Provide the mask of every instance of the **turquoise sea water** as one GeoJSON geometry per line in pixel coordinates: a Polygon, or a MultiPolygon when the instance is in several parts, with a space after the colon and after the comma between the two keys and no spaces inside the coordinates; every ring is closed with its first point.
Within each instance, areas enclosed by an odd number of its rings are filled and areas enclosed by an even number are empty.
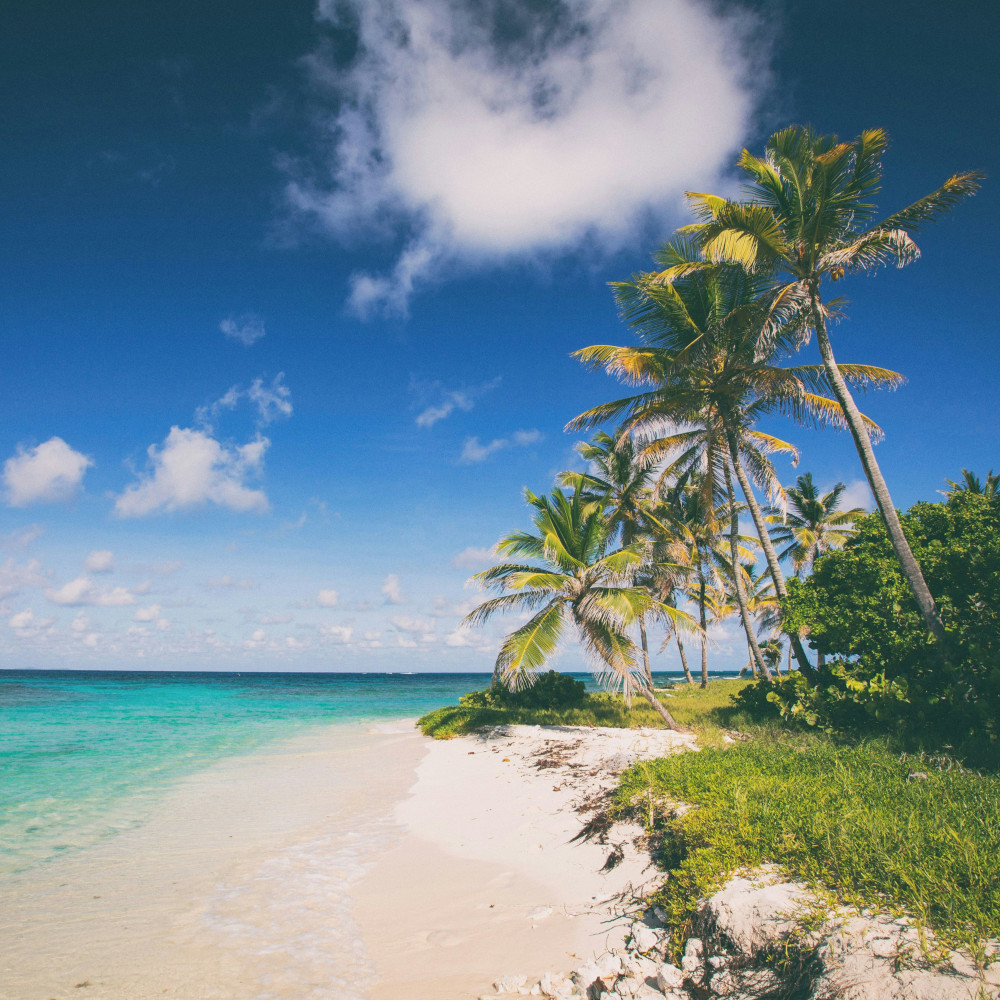
{"type": "Polygon", "coordinates": [[[0,670],[0,878],[41,865],[140,823],[154,803],[178,780],[229,756],[257,751],[312,726],[417,717],[489,682],[485,674],[336,674],[61,671],[0,670]]]}
{"type": "Polygon", "coordinates": [[[0,877],[34,867],[139,823],[159,796],[177,780],[227,756],[254,751],[311,726],[415,717],[484,685],[483,674],[417,674],[413,675],[52,671],[1,671],[0,676],[0,877]]]}

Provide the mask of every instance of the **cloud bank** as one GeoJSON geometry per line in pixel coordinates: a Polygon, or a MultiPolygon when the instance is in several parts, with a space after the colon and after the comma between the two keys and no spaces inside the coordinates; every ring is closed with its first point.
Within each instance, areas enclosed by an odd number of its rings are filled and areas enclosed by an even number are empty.
{"type": "Polygon", "coordinates": [[[348,242],[380,232],[401,247],[389,274],[356,273],[351,280],[350,306],[362,317],[377,311],[404,313],[416,285],[453,266],[587,246],[588,250],[620,248],[645,220],[669,216],[686,187],[705,189],[731,160],[748,127],[757,100],[749,80],[761,81],[766,53],[758,22],[745,13],[722,13],[716,5],[688,0],[564,0],[541,6],[528,0],[485,0],[477,5],[445,0],[319,0],[319,23],[356,36],[357,52],[346,62],[335,46],[321,46],[305,62],[323,139],[319,162],[291,166],[285,194],[292,209],[315,219],[348,242]]]}

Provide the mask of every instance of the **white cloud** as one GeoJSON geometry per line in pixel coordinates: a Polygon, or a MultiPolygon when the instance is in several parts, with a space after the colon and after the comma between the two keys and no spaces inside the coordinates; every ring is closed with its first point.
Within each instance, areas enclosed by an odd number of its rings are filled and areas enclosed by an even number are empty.
{"type": "Polygon", "coordinates": [[[469,546],[454,556],[451,561],[452,565],[459,568],[476,569],[482,569],[496,560],[496,552],[491,548],[469,546]]]}
{"type": "Polygon", "coordinates": [[[386,577],[381,588],[381,593],[384,599],[383,604],[396,605],[405,603],[405,599],[401,593],[398,576],[395,574],[389,574],[386,577]]]}
{"type": "Polygon", "coordinates": [[[8,621],[8,625],[20,639],[28,639],[38,636],[53,625],[53,619],[41,619],[35,618],[33,610],[29,609],[13,614],[8,621]]]}
{"type": "Polygon", "coordinates": [[[475,645],[468,629],[460,627],[447,634],[444,638],[445,645],[451,647],[471,647],[475,645]]]}
{"type": "Polygon", "coordinates": [[[91,627],[88,616],[81,610],[76,616],[71,624],[71,628],[74,633],[80,633],[87,632],[91,627]]]}
{"type": "Polygon", "coordinates": [[[0,564],[0,600],[17,593],[24,588],[39,587],[44,585],[46,578],[40,562],[34,558],[25,564],[17,564],[13,558],[9,558],[0,564]]]}
{"type": "MultiPolygon", "coordinates": [[[[870,512],[874,507],[874,500],[869,486],[866,480],[854,480],[847,485],[840,499],[839,506],[840,510],[848,510],[858,506],[870,512]]],[[[834,487],[828,486],[820,492],[828,492],[834,487]]]]}
{"type": "Polygon", "coordinates": [[[235,340],[248,347],[255,343],[264,337],[266,333],[264,320],[252,313],[239,316],[230,316],[222,320],[219,325],[219,329],[227,338],[235,340]]]}
{"type": "Polygon", "coordinates": [[[317,595],[317,605],[321,607],[331,608],[337,606],[339,598],[338,591],[330,589],[320,589],[317,595]]]}
{"type": "Polygon", "coordinates": [[[324,638],[330,641],[340,644],[346,644],[350,642],[353,636],[354,631],[352,627],[348,626],[321,625],[318,630],[319,634],[324,638]]]}
{"type": "Polygon", "coordinates": [[[486,444],[481,443],[478,437],[470,437],[466,439],[459,460],[462,464],[474,464],[482,462],[496,452],[513,446],[526,447],[541,440],[543,436],[536,428],[531,430],[521,430],[516,432],[508,438],[495,439],[486,444]]]}
{"type": "Polygon", "coordinates": [[[6,487],[8,504],[19,507],[38,502],[52,502],[69,500],[75,495],[79,488],[87,468],[94,464],[92,459],[74,450],[61,438],[54,437],[30,450],[19,444],[16,455],[4,462],[3,480],[6,487]]]}
{"type": "Polygon", "coordinates": [[[84,561],[84,567],[88,572],[99,573],[107,573],[113,571],[114,567],[114,562],[113,553],[108,550],[94,550],[89,553],[84,561]]]}
{"type": "Polygon", "coordinates": [[[52,603],[63,606],[90,606],[117,607],[135,604],[135,596],[133,592],[124,587],[99,587],[86,576],[81,576],[56,589],[48,589],[44,592],[47,599],[52,603]]]}
{"type": "Polygon", "coordinates": [[[195,508],[211,503],[236,512],[264,512],[269,506],[265,493],[246,486],[245,479],[262,471],[264,454],[270,442],[259,435],[245,445],[231,448],[225,446],[205,431],[174,426],[162,446],[151,445],[148,449],[150,469],[116,499],[115,512],[122,517],[138,517],[161,511],[174,511],[195,508]]]}
{"type": "Polygon", "coordinates": [[[501,379],[498,377],[473,387],[454,390],[443,390],[439,382],[427,387],[417,387],[421,389],[421,395],[435,397],[438,401],[424,407],[414,420],[420,428],[430,428],[436,423],[446,418],[455,410],[468,411],[472,409],[476,398],[483,393],[495,388],[500,384],[501,379]]]}
{"type": "Polygon", "coordinates": [[[161,609],[160,605],[154,604],[146,607],[141,607],[136,610],[133,620],[137,622],[153,622],[160,618],[161,609]]]}
{"type": "Polygon", "coordinates": [[[745,12],[725,14],[715,5],[688,0],[575,0],[541,9],[526,0],[488,0],[480,4],[442,3],[438,0],[388,0],[378,3],[319,0],[318,17],[359,34],[357,54],[343,67],[340,54],[320,48],[307,62],[322,121],[329,157],[310,171],[293,169],[285,192],[291,208],[316,219],[345,241],[372,233],[411,234],[390,275],[355,274],[350,303],[362,315],[379,308],[404,314],[415,285],[459,261],[477,262],[582,246],[610,249],[622,246],[650,216],[664,219],[688,187],[706,191],[732,158],[751,120],[755,103],[748,80],[764,80],[767,49],[758,24],[745,12]]]}
{"type": "Polygon", "coordinates": [[[293,412],[290,389],[284,382],[284,372],[279,372],[267,385],[262,376],[256,377],[247,389],[238,385],[232,386],[223,396],[211,403],[198,408],[195,414],[196,420],[210,430],[212,425],[223,411],[234,411],[244,398],[256,407],[258,428],[265,426],[280,418],[289,418],[293,412]]]}
{"type": "Polygon", "coordinates": [[[419,635],[432,634],[435,629],[435,625],[433,621],[427,621],[407,616],[393,616],[391,619],[392,624],[397,630],[401,632],[419,635]]]}
{"type": "Polygon", "coordinates": [[[44,526],[37,524],[31,524],[22,529],[16,530],[0,538],[0,546],[9,550],[21,551],[27,548],[44,533],[44,526]]]}
{"type": "Polygon", "coordinates": [[[216,588],[242,590],[246,590],[255,589],[256,583],[251,579],[247,579],[239,580],[227,574],[217,578],[206,581],[206,586],[216,588]]]}

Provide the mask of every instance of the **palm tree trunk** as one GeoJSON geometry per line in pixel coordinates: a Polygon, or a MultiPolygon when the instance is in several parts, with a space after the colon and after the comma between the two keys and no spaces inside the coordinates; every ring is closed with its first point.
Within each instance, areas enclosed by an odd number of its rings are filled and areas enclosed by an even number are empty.
{"type": "MultiPolygon", "coordinates": [[[[726,428],[726,436],[733,467],[745,498],[758,534],[779,603],[787,599],[787,589],[779,561],[748,477],[743,467],[734,433],[727,421],[726,428]]],[[[801,672],[808,677],[815,673],[797,634],[788,633],[792,650],[801,672]]]]}
{"type": "Polygon", "coordinates": [[[683,645],[679,634],[675,632],[675,638],[679,653],[683,670],[687,681],[690,685],[694,685],[695,682],[690,670],[686,657],[683,645]]]}
{"type": "Polygon", "coordinates": [[[647,636],[643,620],[640,618],[639,625],[644,668],[647,682],[650,689],[652,690],[654,685],[650,665],[650,661],[648,649],[647,636]]]}
{"type": "Polygon", "coordinates": [[[676,721],[667,709],[656,697],[651,688],[639,685],[637,687],[640,694],[648,701],[651,706],[664,720],[669,728],[675,731],[682,732],[687,732],[688,730],[680,725],[676,721]]]}
{"type": "Polygon", "coordinates": [[[734,586],[742,620],[752,658],[758,669],[766,679],[771,680],[771,673],[764,660],[754,632],[752,620],[749,613],[742,576],[742,566],[739,560],[739,527],[735,496],[732,484],[732,479],[728,462],[723,462],[726,486],[730,509],[730,540],[734,586]]]}
{"type": "Polygon", "coordinates": [[[699,599],[701,634],[701,689],[707,688],[708,684],[707,639],[706,604],[706,584],[702,568],[699,562],[699,599]]]}
{"type": "Polygon", "coordinates": [[[857,449],[865,474],[882,517],[902,572],[912,591],[927,629],[940,640],[945,640],[945,630],[934,601],[920,567],[906,538],[883,476],[876,460],[869,436],[859,411],[834,357],[828,335],[819,294],[819,278],[814,278],[809,282],[810,302],[818,346],[827,376],[834,394],[840,404],[857,449]]]}

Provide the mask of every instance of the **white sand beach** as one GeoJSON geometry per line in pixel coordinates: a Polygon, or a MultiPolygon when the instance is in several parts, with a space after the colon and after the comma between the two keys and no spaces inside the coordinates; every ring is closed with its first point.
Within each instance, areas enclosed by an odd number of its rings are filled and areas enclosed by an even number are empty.
{"type": "Polygon", "coordinates": [[[224,762],[181,782],[141,826],[8,882],[0,912],[0,996],[5,1000],[142,1000],[146,998],[318,1000],[467,998],[487,993],[499,975],[572,969],[623,932],[615,921],[616,899],[648,879],[643,857],[625,847],[623,861],[602,873],[610,846],[572,840],[584,822],[574,807],[612,781],[612,774],[629,760],[668,752],[680,739],[666,732],[524,728],[483,738],[430,742],[407,723],[376,727],[336,726],[311,731],[288,743],[224,762]]]}

